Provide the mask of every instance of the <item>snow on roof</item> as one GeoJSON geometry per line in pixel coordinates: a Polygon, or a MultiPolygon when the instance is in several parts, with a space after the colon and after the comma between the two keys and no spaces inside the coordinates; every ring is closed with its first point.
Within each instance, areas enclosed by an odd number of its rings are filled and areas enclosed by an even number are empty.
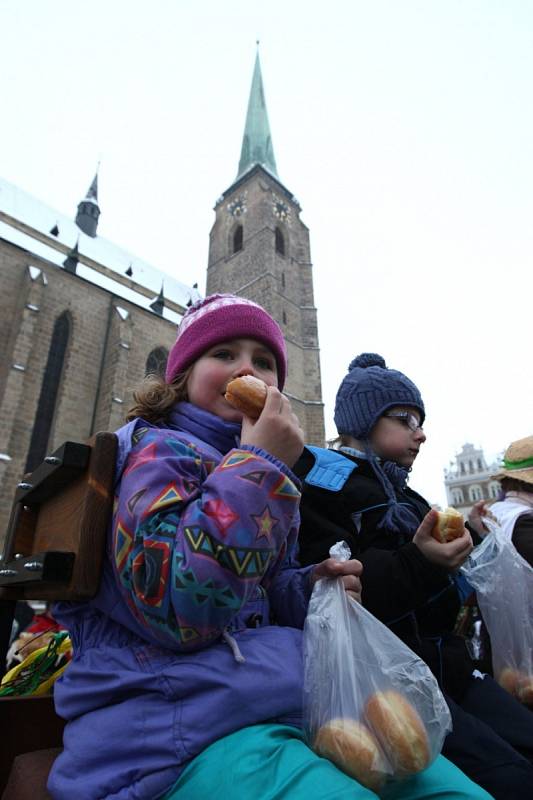
{"type": "Polygon", "coordinates": [[[181,318],[180,310],[185,309],[189,301],[194,302],[201,297],[197,289],[188,286],[99,236],[92,238],[81,231],[73,220],[59,213],[4,179],[0,178],[0,212],[22,224],[23,230],[15,226],[13,222],[6,218],[0,219],[0,237],[59,266],[63,265],[66,255],[78,242],[79,258],[85,257],[95,263],[93,268],[79,261],[76,274],[131,302],[150,310],[150,305],[164,286],[164,297],[175,309],[164,308],[163,317],[177,323],[181,318]],[[57,236],[50,234],[55,225],[59,230],[57,236]],[[97,268],[102,265],[106,274],[102,274],[97,268]],[[117,281],[110,275],[110,271],[117,274],[117,281]],[[131,265],[130,278],[126,274],[131,265]]]}

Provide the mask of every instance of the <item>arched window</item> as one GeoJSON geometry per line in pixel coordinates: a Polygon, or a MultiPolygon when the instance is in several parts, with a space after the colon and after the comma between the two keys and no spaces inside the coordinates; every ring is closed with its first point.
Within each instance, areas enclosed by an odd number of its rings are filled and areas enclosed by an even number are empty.
{"type": "Polygon", "coordinates": [[[461,489],[456,488],[452,490],[452,501],[454,505],[460,505],[464,504],[464,497],[463,493],[461,489]]]}
{"type": "Polygon", "coordinates": [[[285,254],[285,241],[284,236],[280,228],[276,226],[275,233],[275,251],[284,256],[285,254]]]}
{"type": "Polygon", "coordinates": [[[283,310],[282,314],[282,318],[283,324],[287,324],[287,316],[285,310],[283,310]]]}
{"type": "Polygon", "coordinates": [[[482,471],[483,469],[482,461],[479,457],[477,460],[477,466],[479,471],[482,471]]]}
{"type": "Polygon", "coordinates": [[[168,351],[163,347],[158,347],[151,351],[147,358],[145,370],[145,375],[156,375],[164,378],[168,357],[168,351]]]}
{"type": "Polygon", "coordinates": [[[501,490],[500,484],[498,482],[494,481],[489,484],[489,497],[495,499],[499,497],[501,490]]]}
{"type": "Polygon", "coordinates": [[[474,485],[469,487],[469,498],[471,502],[476,502],[479,500],[483,499],[483,495],[481,487],[478,485],[474,485]]]}
{"type": "Polygon", "coordinates": [[[71,324],[69,312],[65,312],[57,318],[54,326],[40,392],[36,415],[30,442],[25,469],[26,472],[33,471],[46,456],[51,427],[53,422],[66,351],[70,335],[71,324]]]}
{"type": "Polygon", "coordinates": [[[465,473],[465,466],[464,462],[461,462],[460,467],[460,472],[463,476],[465,473]]]}
{"type": "Polygon", "coordinates": [[[233,253],[236,253],[242,250],[243,246],[243,226],[239,225],[235,230],[233,236],[233,253]]]}

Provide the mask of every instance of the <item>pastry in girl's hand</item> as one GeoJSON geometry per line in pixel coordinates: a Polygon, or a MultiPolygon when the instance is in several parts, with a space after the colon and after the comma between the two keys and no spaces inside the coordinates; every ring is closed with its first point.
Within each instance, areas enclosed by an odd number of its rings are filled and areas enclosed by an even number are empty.
{"type": "Polygon", "coordinates": [[[252,419],[258,419],[263,409],[267,395],[267,386],[262,380],[250,375],[246,375],[234,379],[227,384],[225,398],[229,404],[241,412],[252,419]]]}
{"type": "Polygon", "coordinates": [[[394,690],[376,692],[368,700],[365,707],[365,717],[372,729],[386,756],[393,766],[396,774],[408,775],[416,773],[426,768],[430,761],[430,752],[428,736],[424,725],[417,712],[407,699],[394,690]]]}
{"type": "Polygon", "coordinates": [[[449,507],[443,512],[437,512],[438,516],[431,532],[433,538],[442,543],[446,543],[462,536],[464,532],[464,520],[462,514],[454,508],[449,507]]]}
{"type": "Polygon", "coordinates": [[[352,719],[344,718],[338,718],[330,721],[322,726],[318,731],[313,744],[313,749],[320,755],[330,760],[346,773],[368,788],[377,793],[384,783],[387,776],[385,770],[382,756],[376,741],[366,726],[352,719]]]}

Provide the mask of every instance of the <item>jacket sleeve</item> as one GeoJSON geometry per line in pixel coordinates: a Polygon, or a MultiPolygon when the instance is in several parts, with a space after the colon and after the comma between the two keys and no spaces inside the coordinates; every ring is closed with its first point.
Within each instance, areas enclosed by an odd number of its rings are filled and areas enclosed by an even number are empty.
{"type": "Polygon", "coordinates": [[[289,534],[297,525],[300,493],[279,461],[251,447],[231,450],[218,464],[209,461],[175,432],[152,428],[133,447],[126,462],[118,490],[117,505],[113,521],[113,550],[114,568],[128,605],[136,617],[158,641],[177,650],[194,650],[205,646],[218,637],[256,590],[258,584],[271,581],[289,534]]]}
{"type": "Polygon", "coordinates": [[[533,567],[533,514],[522,514],[517,520],[514,527],[512,537],[512,541],[520,555],[533,567]]]}
{"type": "Polygon", "coordinates": [[[276,575],[269,589],[269,598],[271,607],[276,623],[301,629],[304,625],[309,601],[312,591],[311,574],[315,565],[301,568],[293,554],[285,559],[281,569],[276,575]]]}
{"type": "Polygon", "coordinates": [[[411,613],[418,611],[432,601],[436,600],[441,594],[450,590],[451,584],[448,574],[443,570],[431,564],[413,543],[406,543],[394,551],[370,548],[358,556],[363,565],[362,586],[362,603],[369,611],[386,624],[390,624],[411,613]]]}
{"type": "Polygon", "coordinates": [[[353,556],[363,563],[362,584],[362,601],[364,606],[386,624],[419,609],[450,587],[450,581],[446,571],[432,565],[412,542],[396,547],[394,534],[377,529],[382,510],[363,514],[359,533],[350,516],[349,509],[345,508],[342,492],[336,493],[323,490],[309,489],[304,483],[301,507],[301,522],[299,542],[302,563],[317,563],[329,556],[329,549],[336,541],[345,540],[349,545],[353,556]],[[363,542],[368,543],[366,548],[361,546],[363,542]]]}

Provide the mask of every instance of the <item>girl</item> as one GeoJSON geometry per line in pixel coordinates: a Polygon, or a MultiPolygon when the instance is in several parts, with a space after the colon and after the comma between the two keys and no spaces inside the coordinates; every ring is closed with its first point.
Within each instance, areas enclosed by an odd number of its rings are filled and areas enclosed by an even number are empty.
{"type": "Polygon", "coordinates": [[[454,573],[473,548],[469,533],[445,545],[434,540],[430,533],[437,515],[423,498],[407,486],[407,476],[426,438],[423,428],[425,408],[418,388],[404,374],[388,368],[380,355],[364,353],[353,360],[336,396],[335,421],[340,437],[340,451],[307,448],[294,470],[304,481],[301,506],[300,563],[309,564],[324,557],[332,543],[343,537],[349,542],[353,554],[363,563],[362,603],[426,661],[444,689],[452,715],[454,730],[446,739],[443,753],[471,777],[500,800],[530,797],[533,778],[533,716],[488,676],[473,676],[473,664],[462,638],[452,633],[460,604],[454,573]]]}
{"type": "MultiPolygon", "coordinates": [[[[295,560],[299,490],[291,469],[303,449],[302,431],[282,391],[286,370],[286,351],[281,329],[260,306],[237,296],[215,295],[192,307],[184,317],[168,360],[165,383],[152,381],[137,395],[130,422],[119,431],[116,504],[109,535],[108,556],[98,596],[88,604],[63,605],[55,614],[70,631],[74,646],[74,659],[55,689],[57,709],[67,720],[63,750],[52,770],[49,787],[54,798],[153,800],[160,797],[188,800],[223,797],[241,800],[276,798],[373,798],[372,794],[305,747],[300,729],[302,694],[301,631],[313,582],[318,578],[342,576],[346,590],[358,598],[360,564],[354,560],[342,565],[328,560],[301,570],[295,560]],[[223,397],[229,380],[248,373],[263,379],[269,388],[265,408],[255,423],[235,411],[223,397]]],[[[391,797],[436,798],[438,788],[447,785],[445,797],[487,797],[442,759],[391,797]]]]}

